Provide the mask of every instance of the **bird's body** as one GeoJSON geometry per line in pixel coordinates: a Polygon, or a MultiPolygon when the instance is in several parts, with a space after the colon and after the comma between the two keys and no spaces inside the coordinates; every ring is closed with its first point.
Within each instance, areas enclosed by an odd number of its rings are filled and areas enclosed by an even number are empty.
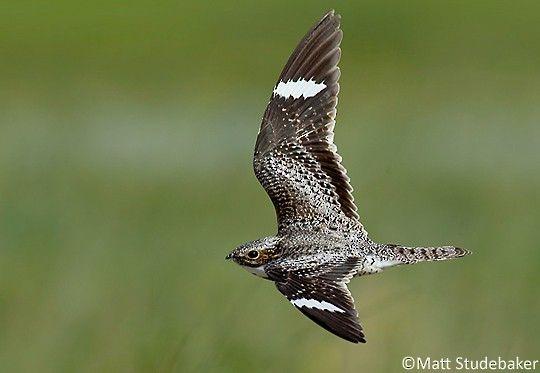
{"type": "Polygon", "coordinates": [[[346,285],[352,277],[377,273],[388,267],[425,261],[445,260],[466,255],[468,251],[451,246],[413,248],[390,244],[374,243],[360,222],[349,181],[333,140],[340,71],[338,66],[342,33],[339,27],[340,17],[332,11],[311,29],[301,41],[289,59],[274,89],[262,121],[255,148],[253,163],[255,174],[275,205],[278,222],[278,234],[241,245],[227,256],[255,275],[275,282],[276,286],[294,306],[315,322],[335,334],[352,342],[365,342],[352,297],[346,285]]]}
{"type": "Polygon", "coordinates": [[[318,267],[332,263],[342,263],[352,259],[357,264],[351,268],[350,277],[372,274],[380,272],[386,268],[406,264],[411,264],[423,261],[431,261],[442,260],[462,256],[469,253],[465,250],[451,246],[443,247],[416,247],[412,248],[388,244],[376,244],[361,232],[329,232],[299,231],[290,234],[253,241],[244,245],[244,249],[251,248],[256,250],[271,245],[267,242],[277,241],[282,254],[263,265],[252,266],[248,264],[241,266],[248,271],[262,278],[276,280],[275,276],[283,267],[284,272],[311,269],[313,274],[317,272],[318,267]],[[273,272],[274,277],[270,279],[266,271],[273,272]]]}

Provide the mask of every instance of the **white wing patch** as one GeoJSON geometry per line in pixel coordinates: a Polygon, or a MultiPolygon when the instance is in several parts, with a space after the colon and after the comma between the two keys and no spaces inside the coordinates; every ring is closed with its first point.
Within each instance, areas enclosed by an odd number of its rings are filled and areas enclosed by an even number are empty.
{"type": "Polygon", "coordinates": [[[276,87],[273,91],[273,95],[278,95],[286,99],[292,96],[295,100],[303,96],[305,100],[305,98],[313,97],[327,87],[323,82],[318,83],[312,78],[306,81],[306,80],[300,77],[297,81],[289,80],[286,82],[280,81],[276,87]]]}
{"type": "Polygon", "coordinates": [[[295,299],[291,300],[292,304],[300,308],[303,307],[314,308],[322,310],[327,310],[331,312],[336,312],[345,313],[345,311],[330,303],[325,301],[320,301],[313,299],[299,298],[301,299],[295,299]]]}

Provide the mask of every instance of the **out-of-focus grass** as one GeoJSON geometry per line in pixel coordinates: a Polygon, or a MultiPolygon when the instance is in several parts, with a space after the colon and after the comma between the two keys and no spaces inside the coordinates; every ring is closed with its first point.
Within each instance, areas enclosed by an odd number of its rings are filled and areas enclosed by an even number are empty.
{"type": "Polygon", "coordinates": [[[459,261],[388,270],[384,275],[357,279],[351,283],[369,343],[361,346],[347,344],[318,328],[290,306],[270,283],[255,278],[222,260],[227,252],[241,242],[275,232],[273,208],[251,172],[251,154],[260,116],[280,69],[298,39],[329,6],[325,3],[224,3],[211,4],[163,2],[153,5],[139,2],[94,4],[13,2],[1,5],[0,114],[0,367],[2,371],[161,371],[334,370],[399,371],[402,356],[471,357],[491,356],[537,358],[540,308],[538,292],[540,253],[538,249],[540,116],[540,11],[534,2],[371,2],[334,4],[343,17],[342,85],[336,139],[356,189],[357,205],[373,239],[385,242],[454,244],[471,249],[475,254],[459,261]]]}

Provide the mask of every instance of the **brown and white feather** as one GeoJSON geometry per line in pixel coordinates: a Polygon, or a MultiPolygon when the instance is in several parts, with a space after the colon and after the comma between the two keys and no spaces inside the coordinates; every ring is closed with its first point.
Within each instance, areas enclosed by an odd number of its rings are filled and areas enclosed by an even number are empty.
{"type": "Polygon", "coordinates": [[[333,141],[340,71],[338,65],[341,53],[340,46],[342,35],[340,28],[340,16],[330,12],[305,35],[289,59],[279,78],[265,112],[257,139],[253,163],[256,176],[270,197],[276,209],[279,231],[324,228],[335,230],[358,230],[361,226],[352,194],[353,189],[333,141]]]}

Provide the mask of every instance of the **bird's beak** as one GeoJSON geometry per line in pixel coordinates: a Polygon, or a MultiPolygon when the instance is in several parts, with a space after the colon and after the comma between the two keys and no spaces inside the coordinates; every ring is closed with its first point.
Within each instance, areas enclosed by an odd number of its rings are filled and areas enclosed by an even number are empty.
{"type": "Polygon", "coordinates": [[[233,259],[232,258],[232,253],[230,253],[224,258],[227,260],[233,259]]]}

